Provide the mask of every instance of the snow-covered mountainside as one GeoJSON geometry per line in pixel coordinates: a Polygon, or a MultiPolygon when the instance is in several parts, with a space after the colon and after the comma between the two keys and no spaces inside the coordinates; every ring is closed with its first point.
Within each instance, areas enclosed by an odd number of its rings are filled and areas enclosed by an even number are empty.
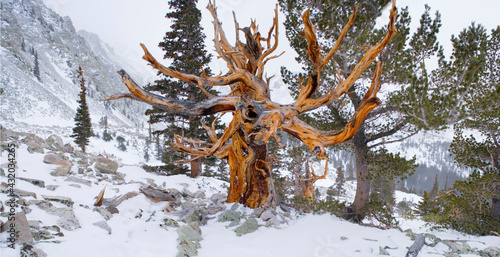
{"type": "Polygon", "coordinates": [[[131,126],[143,123],[146,118],[143,114],[148,105],[129,100],[103,102],[99,100],[116,93],[124,93],[126,89],[116,71],[126,69],[140,83],[153,80],[154,72],[145,65],[131,65],[113,53],[112,49],[92,33],[84,32],[77,33],[69,17],[61,17],[43,4],[41,0],[22,1],[18,0],[1,0],[1,9],[0,86],[3,90],[0,100],[0,116],[3,121],[23,122],[28,124],[70,126],[74,124],[73,119],[75,115],[80,87],[76,81],[76,72],[79,66],[82,67],[88,90],[88,103],[92,120],[95,124],[102,116],[107,116],[110,124],[131,126]],[[38,59],[39,79],[35,75],[35,55],[38,59]]]}
{"type": "MultiPolygon", "coordinates": [[[[190,178],[184,175],[164,176],[146,172],[141,166],[143,160],[132,145],[125,151],[118,150],[113,142],[107,142],[92,136],[87,154],[82,154],[69,137],[69,130],[60,129],[44,130],[40,128],[37,133],[43,134],[45,139],[34,134],[1,129],[0,140],[15,154],[16,166],[16,179],[13,188],[15,210],[11,213],[9,186],[6,182],[9,171],[7,163],[3,161],[0,191],[0,224],[7,228],[14,224],[21,243],[13,245],[15,249],[9,248],[10,233],[5,228],[0,235],[0,257],[25,256],[46,256],[51,257],[68,256],[97,257],[174,256],[240,256],[332,257],[357,256],[364,257],[385,255],[394,256],[404,256],[418,234],[424,235],[426,242],[418,256],[498,256],[500,252],[497,236],[469,236],[450,230],[433,231],[419,219],[398,218],[401,230],[395,228],[384,230],[351,223],[329,214],[317,215],[299,213],[285,205],[274,210],[250,209],[239,204],[226,202],[227,182],[208,177],[190,178]],[[104,191],[102,204],[95,206],[99,193],[104,191]],[[10,216],[16,216],[16,223],[7,221],[10,216]]],[[[419,201],[418,196],[396,192],[397,201],[419,201]]],[[[2,151],[2,161],[8,159],[5,147],[2,151]]]]}

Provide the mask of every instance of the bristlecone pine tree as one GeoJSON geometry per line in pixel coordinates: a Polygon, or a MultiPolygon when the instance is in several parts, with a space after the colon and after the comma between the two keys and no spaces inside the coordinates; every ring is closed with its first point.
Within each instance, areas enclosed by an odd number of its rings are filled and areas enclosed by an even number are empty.
{"type": "MultiPolygon", "coordinates": [[[[378,58],[384,62],[384,72],[379,81],[391,92],[383,105],[367,115],[365,121],[348,144],[350,150],[354,156],[357,182],[357,189],[354,201],[346,210],[347,218],[358,222],[364,219],[366,209],[372,192],[381,193],[380,189],[386,190],[394,187],[394,180],[403,178],[415,170],[414,159],[407,160],[384,149],[385,144],[399,142],[415,134],[420,130],[441,128],[445,123],[445,119],[438,116],[444,113],[437,108],[447,106],[446,99],[436,90],[430,88],[425,62],[441,50],[436,36],[441,25],[439,12],[433,19],[430,13],[430,9],[427,5],[417,30],[411,37],[409,25],[411,20],[407,7],[402,9],[394,25],[399,31],[378,58]],[[402,90],[396,90],[393,85],[400,85],[402,90]],[[390,169],[382,169],[380,165],[390,169]]],[[[293,73],[282,67],[282,76],[295,96],[299,99],[298,85],[312,72],[307,43],[301,36],[299,18],[306,5],[316,14],[313,21],[317,25],[317,30],[320,44],[317,48],[336,49],[336,45],[330,40],[344,33],[340,25],[348,19],[348,14],[354,9],[356,4],[361,6],[357,21],[344,40],[350,42],[341,46],[337,53],[322,71],[323,77],[319,82],[319,90],[311,98],[321,98],[332,86],[345,84],[344,78],[351,78],[352,70],[359,66],[358,61],[365,53],[367,43],[375,44],[390,28],[376,28],[375,20],[380,16],[384,7],[388,4],[390,0],[366,1],[361,0],[347,1],[278,0],[287,18],[284,24],[290,44],[298,54],[297,61],[305,66],[302,73],[293,73]]],[[[308,123],[324,130],[339,130],[351,121],[351,117],[355,110],[351,107],[359,105],[368,89],[367,83],[352,83],[347,94],[336,102],[311,114],[301,113],[300,118],[308,123]]],[[[371,79],[373,64],[363,73],[359,74],[360,78],[365,80],[371,79]]],[[[383,201],[392,197],[376,196],[383,201]]]]}
{"type": "Polygon", "coordinates": [[[76,101],[79,103],[79,107],[77,109],[76,115],[74,119],[75,121],[75,126],[73,129],[73,134],[69,136],[74,137],[74,142],[81,147],[82,151],[85,152],[85,149],[89,142],[89,139],[92,135],[92,128],[90,116],[86,100],[86,92],[87,90],[85,84],[85,80],[83,76],[83,71],[80,65],[77,73],[77,77],[81,88],[81,92],[79,94],[79,99],[76,101]]]}
{"type": "Polygon", "coordinates": [[[214,6],[210,1],[208,8],[214,18],[215,48],[218,55],[227,63],[228,73],[220,76],[209,77],[204,74],[196,75],[174,70],[161,65],[149,52],[145,46],[141,45],[145,53],[144,59],[165,75],[184,81],[194,83],[207,96],[207,100],[198,101],[171,99],[156,95],[139,88],[124,70],[118,71],[130,93],[112,96],[106,99],[130,98],[148,103],[171,113],[198,116],[229,112],[233,113],[233,118],[221,137],[217,137],[213,126],[205,126],[211,141],[203,141],[175,135],[175,147],[190,154],[193,160],[210,156],[227,159],[230,167],[230,186],[228,190],[228,202],[238,202],[250,207],[275,207],[280,203],[273,184],[272,170],[268,153],[268,141],[271,136],[275,137],[278,129],[293,135],[309,147],[313,155],[329,161],[325,154],[325,146],[338,144],[350,139],[355,135],[367,115],[380,104],[377,94],[380,88],[380,80],[383,66],[381,62],[377,62],[370,87],[359,101],[351,118],[341,130],[323,131],[315,128],[298,118],[299,114],[308,112],[333,103],[346,93],[396,34],[395,22],[397,11],[393,2],[386,34],[380,38],[379,42],[368,48],[353,68],[349,76],[342,78],[342,82],[317,97],[312,97],[320,85],[321,71],[332,58],[340,46],[347,32],[354,22],[358,7],[355,8],[335,44],[326,54],[322,53],[314,27],[310,19],[310,11],[305,11],[302,18],[304,25],[302,33],[308,44],[308,53],[312,66],[308,80],[303,83],[295,103],[283,105],[272,101],[270,96],[269,79],[264,77],[264,67],[267,62],[277,57],[270,55],[276,50],[278,42],[278,11],[276,7],[273,25],[267,33],[261,35],[254,21],[249,27],[241,28],[235,19],[236,42],[234,46],[230,44],[223,31],[214,6]],[[216,86],[230,86],[231,92],[224,96],[212,96],[204,87],[212,88],[216,86]],[[244,33],[245,44],[240,39],[240,32],[244,33]]]}
{"type": "MultiPolygon", "coordinates": [[[[201,12],[196,6],[197,0],[170,0],[169,4],[171,11],[165,17],[172,20],[171,31],[165,32],[164,41],[159,43],[159,47],[165,51],[164,57],[173,61],[168,69],[197,76],[202,74],[211,75],[210,68],[206,67],[210,62],[211,57],[204,48],[204,43],[205,36],[200,25],[201,17],[201,12]]],[[[186,154],[174,150],[171,143],[175,141],[174,134],[180,134],[190,138],[197,138],[201,140],[210,140],[204,128],[200,124],[203,116],[177,113],[173,114],[154,106],[145,113],[150,116],[150,124],[168,122],[168,128],[157,131],[153,133],[163,135],[165,143],[162,159],[164,165],[158,168],[163,172],[170,174],[190,173],[191,177],[196,177],[202,173],[202,160],[206,166],[215,166],[213,158],[198,159],[194,158],[190,163],[190,169],[178,161],[187,158],[186,154]]],[[[145,90],[158,93],[170,99],[187,100],[193,102],[205,101],[208,97],[197,86],[197,84],[187,81],[173,79],[169,76],[163,75],[161,79],[157,80],[154,84],[144,87],[145,90]]],[[[209,94],[213,95],[217,92],[210,88],[204,88],[209,94]]],[[[191,147],[196,147],[196,143],[192,143],[191,147]]],[[[212,122],[212,118],[205,122],[212,122]]]]}

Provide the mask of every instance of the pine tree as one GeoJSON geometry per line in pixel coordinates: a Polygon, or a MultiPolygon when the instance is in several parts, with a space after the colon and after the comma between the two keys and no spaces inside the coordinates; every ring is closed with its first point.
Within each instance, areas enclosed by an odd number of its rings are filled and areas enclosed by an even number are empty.
{"type": "MultiPolygon", "coordinates": [[[[438,117],[436,108],[441,105],[432,104],[439,99],[444,103],[446,98],[429,89],[429,80],[425,64],[426,60],[442,51],[436,36],[441,25],[439,12],[432,19],[430,9],[427,5],[420,21],[420,26],[411,37],[409,26],[411,19],[407,8],[401,9],[396,24],[398,32],[378,58],[383,61],[382,89],[387,84],[401,84],[402,89],[391,94],[384,104],[376,109],[369,115],[352,140],[351,150],[355,157],[356,163],[357,193],[353,204],[347,208],[348,219],[362,220],[364,216],[362,210],[369,200],[372,177],[380,176],[380,181],[390,182],[396,178],[401,178],[414,171],[414,160],[408,160],[384,151],[375,150],[389,143],[401,141],[422,129],[442,128],[446,123],[446,117],[438,117]],[[378,175],[371,171],[373,166],[367,160],[381,160],[385,163],[398,163],[403,165],[394,165],[390,174],[383,171],[378,175]],[[388,122],[384,126],[373,120],[382,117],[388,122]],[[395,139],[396,133],[405,135],[395,139]]],[[[301,36],[300,17],[307,7],[313,10],[312,24],[318,24],[317,29],[321,42],[328,42],[321,46],[327,52],[333,45],[343,26],[354,9],[354,5],[360,6],[355,21],[345,39],[350,44],[342,45],[331,61],[322,71],[322,76],[327,76],[318,89],[319,95],[338,84],[340,80],[349,77],[351,70],[365,53],[365,46],[369,44],[373,45],[385,32],[387,28],[375,29],[375,19],[390,0],[370,1],[332,1],[327,4],[309,0],[278,0],[287,18],[285,22],[286,33],[292,47],[298,54],[297,60],[306,67],[311,67],[307,52],[307,42],[301,36]]],[[[323,130],[342,129],[348,122],[353,111],[347,103],[351,102],[355,107],[360,103],[367,86],[362,84],[354,84],[350,89],[349,94],[337,103],[317,112],[311,116],[301,115],[301,119],[314,126],[323,130]]],[[[308,77],[309,70],[305,69],[303,73],[295,74],[282,67],[282,76],[294,94],[298,95],[298,85],[308,77]]],[[[372,73],[366,71],[360,76],[369,80],[372,73]]]]}
{"type": "Polygon", "coordinates": [[[439,190],[439,185],[438,176],[436,173],[435,178],[432,189],[431,190],[429,193],[429,197],[433,199],[436,197],[437,197],[439,190]]]}
{"type": "Polygon", "coordinates": [[[79,107],[77,109],[76,115],[74,119],[75,121],[75,126],[73,129],[73,134],[69,136],[74,137],[74,142],[81,147],[82,151],[85,152],[85,149],[89,142],[89,139],[92,135],[92,126],[89,112],[86,100],[86,91],[85,80],[83,76],[83,71],[80,65],[77,74],[77,78],[79,82],[81,88],[81,92],[79,94],[79,99],[76,101],[79,103],[79,107]]]}
{"type": "MultiPolygon", "coordinates": [[[[169,68],[182,72],[197,75],[205,74],[210,75],[211,71],[207,66],[211,59],[211,55],[207,54],[204,43],[205,36],[200,25],[201,17],[201,13],[196,6],[197,0],[170,0],[169,4],[171,11],[165,17],[172,20],[171,31],[166,32],[164,40],[158,44],[165,52],[164,58],[173,60],[169,68]]],[[[174,139],[172,135],[177,134],[192,138],[198,138],[202,140],[209,140],[206,134],[206,130],[200,125],[202,121],[200,117],[181,115],[174,116],[158,108],[152,108],[145,113],[150,116],[150,123],[161,123],[166,122],[169,126],[163,130],[153,132],[164,137],[166,151],[164,151],[161,160],[165,165],[160,169],[169,174],[187,173],[188,169],[182,164],[177,164],[178,161],[191,158],[178,151],[174,151],[171,143],[174,139]]],[[[168,77],[164,77],[156,81],[154,85],[145,86],[146,90],[157,92],[171,99],[189,100],[195,102],[208,97],[198,88],[197,84],[187,83],[172,79],[168,77]]],[[[191,176],[195,177],[201,174],[202,170],[202,160],[205,165],[215,166],[215,159],[209,158],[190,162],[190,169],[191,176]]],[[[210,94],[215,95],[217,92],[212,89],[204,89],[210,94]]],[[[211,118],[205,121],[209,125],[215,119],[211,118]]]]}
{"type": "Polygon", "coordinates": [[[337,175],[335,182],[336,187],[337,195],[341,195],[341,194],[345,193],[344,185],[346,181],[344,171],[345,170],[341,167],[343,166],[338,166],[337,169],[336,173],[337,175]]]}
{"type": "Polygon", "coordinates": [[[41,81],[40,72],[38,57],[38,53],[36,51],[34,54],[35,59],[34,60],[34,65],[33,72],[34,76],[39,80],[37,81],[41,81]]]}

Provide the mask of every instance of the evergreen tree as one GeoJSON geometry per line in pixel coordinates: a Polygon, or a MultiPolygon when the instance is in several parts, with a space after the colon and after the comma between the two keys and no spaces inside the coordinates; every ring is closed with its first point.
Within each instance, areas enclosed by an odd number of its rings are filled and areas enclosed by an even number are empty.
{"type": "MultiPolygon", "coordinates": [[[[437,117],[436,113],[442,113],[436,110],[439,105],[434,104],[439,98],[443,104],[447,98],[429,89],[429,80],[425,64],[427,60],[441,51],[436,35],[441,25],[439,12],[432,19],[430,9],[427,5],[420,21],[420,26],[410,39],[409,25],[411,20],[407,8],[401,9],[396,24],[398,32],[378,58],[383,61],[382,88],[389,84],[399,84],[402,89],[391,94],[387,100],[369,115],[352,140],[351,150],[355,157],[357,185],[357,192],[354,202],[347,210],[349,219],[360,221],[364,218],[363,210],[369,199],[372,178],[379,176],[379,181],[386,181],[392,185],[395,178],[405,176],[415,170],[414,160],[408,160],[378,149],[389,143],[400,141],[414,134],[421,129],[441,128],[446,122],[446,117],[437,117]],[[381,160],[385,163],[406,163],[392,166],[393,172],[385,173],[381,168],[382,173],[375,174],[374,164],[370,164],[368,160],[381,160]],[[385,124],[381,124],[375,120],[385,119],[385,124]],[[397,134],[404,135],[397,138],[397,134]]],[[[297,61],[307,67],[311,67],[307,52],[307,44],[305,39],[301,37],[301,16],[306,7],[312,9],[312,23],[317,25],[317,31],[320,38],[319,42],[324,42],[321,48],[327,52],[333,45],[343,26],[354,9],[354,5],[360,6],[354,23],[346,36],[342,45],[322,72],[322,77],[326,76],[318,90],[319,95],[338,84],[340,79],[347,78],[355,65],[365,53],[365,46],[379,40],[385,32],[387,28],[375,29],[375,21],[389,0],[369,1],[331,1],[327,3],[309,0],[278,0],[286,16],[285,26],[287,35],[291,45],[298,54],[297,61]]],[[[368,85],[357,83],[351,87],[347,96],[310,116],[301,115],[301,119],[314,126],[326,130],[340,130],[347,124],[354,110],[349,108],[348,101],[357,107],[368,85]]],[[[299,91],[294,91],[308,75],[311,71],[305,69],[303,73],[295,74],[282,67],[282,77],[296,96],[299,91]]],[[[368,70],[360,76],[365,79],[371,79],[373,72],[368,70]]]]}
{"type": "Polygon", "coordinates": [[[430,192],[429,193],[430,198],[435,199],[433,198],[437,197],[439,191],[439,187],[438,176],[436,173],[434,183],[432,188],[430,192]]]}
{"type": "Polygon", "coordinates": [[[120,149],[122,151],[126,151],[127,149],[125,143],[126,139],[121,136],[117,136],[119,137],[116,137],[116,141],[118,142],[118,149],[120,149]]]}
{"type": "Polygon", "coordinates": [[[418,202],[416,208],[417,208],[416,213],[420,215],[424,220],[429,220],[429,215],[437,213],[439,209],[437,207],[434,201],[431,196],[426,192],[428,191],[424,191],[423,195],[422,200],[418,202]]]}
{"type": "Polygon", "coordinates": [[[79,82],[81,88],[81,92],[79,94],[79,99],[76,101],[79,103],[79,107],[77,109],[76,115],[74,119],[75,121],[75,126],[73,129],[73,134],[69,136],[74,137],[74,142],[81,147],[82,151],[85,152],[85,149],[89,142],[89,139],[92,135],[92,126],[89,112],[86,100],[86,91],[85,80],[83,76],[83,71],[80,65],[77,74],[77,78],[79,82]]]}
{"type": "Polygon", "coordinates": [[[35,59],[34,60],[34,64],[33,73],[36,78],[40,81],[41,81],[39,65],[38,57],[38,53],[36,51],[34,54],[35,59]]]}
{"type": "Polygon", "coordinates": [[[337,175],[335,182],[336,187],[337,195],[341,195],[341,194],[345,193],[344,185],[346,181],[345,178],[344,171],[342,167],[343,166],[338,166],[337,169],[336,173],[337,175]]]}
{"type": "MultiPolygon", "coordinates": [[[[204,43],[205,36],[200,25],[201,13],[196,6],[197,0],[169,0],[170,11],[165,17],[172,20],[171,31],[166,32],[164,40],[158,44],[165,52],[164,58],[172,60],[171,69],[198,76],[202,74],[211,75],[211,71],[207,66],[211,59],[211,55],[207,54],[204,43]]],[[[150,123],[167,123],[168,127],[164,130],[154,131],[158,135],[163,135],[165,143],[165,150],[161,159],[164,164],[160,169],[169,174],[187,173],[188,169],[182,164],[178,164],[178,161],[191,158],[183,153],[173,150],[172,144],[174,134],[184,135],[185,137],[209,140],[206,131],[201,125],[201,117],[172,115],[159,108],[152,108],[145,113],[150,116],[150,123]]],[[[171,99],[187,100],[197,102],[208,97],[194,84],[175,80],[164,76],[152,85],[146,86],[145,90],[157,92],[171,99]]],[[[194,178],[202,173],[202,160],[190,161],[190,173],[194,178]]],[[[204,165],[215,166],[215,158],[203,159],[204,165]]],[[[203,89],[214,96],[217,92],[212,89],[203,89]]],[[[210,123],[215,119],[211,118],[204,122],[210,123]]]]}

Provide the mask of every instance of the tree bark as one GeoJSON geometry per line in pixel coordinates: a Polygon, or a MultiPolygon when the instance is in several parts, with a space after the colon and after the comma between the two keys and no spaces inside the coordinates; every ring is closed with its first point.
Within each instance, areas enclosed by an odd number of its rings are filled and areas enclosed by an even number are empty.
{"type": "Polygon", "coordinates": [[[190,176],[194,178],[198,177],[202,172],[202,162],[199,160],[195,160],[190,162],[190,176]]]}
{"type": "Polygon", "coordinates": [[[356,193],[354,201],[347,209],[347,219],[352,220],[356,222],[360,222],[364,219],[365,215],[362,213],[362,209],[368,204],[370,196],[370,189],[371,181],[368,166],[368,149],[364,142],[365,137],[363,127],[358,132],[353,141],[354,145],[354,151],[356,167],[357,180],[357,184],[356,193]]]}

